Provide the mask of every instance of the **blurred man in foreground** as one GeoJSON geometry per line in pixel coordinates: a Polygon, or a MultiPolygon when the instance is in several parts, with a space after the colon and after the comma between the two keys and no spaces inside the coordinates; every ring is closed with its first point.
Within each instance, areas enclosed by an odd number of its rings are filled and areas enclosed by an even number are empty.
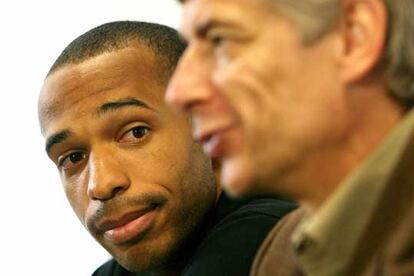
{"type": "Polygon", "coordinates": [[[259,253],[253,271],[253,275],[288,275],[300,272],[309,275],[414,275],[414,115],[411,111],[414,101],[414,0],[371,0],[187,0],[183,2],[182,33],[190,43],[170,84],[166,97],[173,105],[193,115],[195,137],[204,144],[204,149],[209,155],[222,160],[222,182],[228,193],[237,196],[268,193],[282,195],[298,200],[304,208],[289,216],[273,231],[259,253]]]}
{"type": "Polygon", "coordinates": [[[191,124],[188,117],[172,111],[163,101],[166,83],[186,45],[175,30],[161,25],[137,22],[115,22],[102,25],[84,34],[68,45],[53,65],[44,83],[39,101],[39,114],[42,132],[46,139],[46,151],[59,170],[66,194],[78,217],[95,239],[115,258],[98,269],[94,275],[248,275],[255,252],[272,226],[282,216],[294,207],[291,203],[282,200],[259,198],[243,201],[231,201],[222,194],[215,180],[210,158],[204,154],[200,144],[191,138],[191,124]]]}

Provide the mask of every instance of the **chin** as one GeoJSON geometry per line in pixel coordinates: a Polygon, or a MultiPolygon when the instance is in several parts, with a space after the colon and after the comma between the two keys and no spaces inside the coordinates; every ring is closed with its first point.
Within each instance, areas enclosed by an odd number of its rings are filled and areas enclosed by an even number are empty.
{"type": "Polygon", "coordinates": [[[127,252],[129,253],[124,252],[117,254],[113,254],[113,255],[119,264],[129,271],[143,273],[156,271],[162,268],[167,258],[167,252],[155,252],[149,249],[147,252],[132,252],[127,252]]]}
{"type": "Polygon", "coordinates": [[[186,225],[181,225],[182,229],[171,226],[168,231],[154,233],[144,239],[129,247],[112,247],[111,250],[107,250],[117,261],[122,266],[131,272],[161,274],[167,271],[174,271],[180,268],[181,262],[187,258],[187,251],[183,250],[183,244],[187,238],[191,233],[192,228],[186,229],[186,225]]]}
{"type": "Polygon", "coordinates": [[[227,195],[233,198],[242,198],[251,196],[256,194],[255,189],[253,171],[251,164],[247,160],[239,159],[233,160],[227,160],[223,161],[222,165],[221,176],[221,180],[222,186],[227,195]]]}

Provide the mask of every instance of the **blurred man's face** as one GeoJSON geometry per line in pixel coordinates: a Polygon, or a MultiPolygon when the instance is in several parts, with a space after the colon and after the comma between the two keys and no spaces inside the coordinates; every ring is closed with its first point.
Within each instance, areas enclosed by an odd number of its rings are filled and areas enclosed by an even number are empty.
{"type": "Polygon", "coordinates": [[[183,3],[182,32],[189,42],[189,46],[179,65],[171,82],[167,94],[167,101],[180,108],[191,113],[195,125],[193,135],[203,142],[205,151],[213,157],[220,158],[222,162],[222,181],[226,190],[238,196],[250,193],[273,192],[291,195],[295,193],[294,188],[289,186],[302,172],[302,162],[321,148],[335,146],[344,132],[344,102],[341,97],[337,68],[335,57],[339,51],[337,37],[329,34],[312,45],[304,46],[295,24],[281,15],[264,0],[188,0],[183,3]]]}
{"type": "Polygon", "coordinates": [[[164,103],[165,80],[160,80],[157,68],[158,61],[148,49],[128,48],[116,52],[103,54],[76,65],[64,66],[46,79],[40,98],[40,118],[42,130],[47,140],[48,154],[59,170],[66,194],[74,210],[89,232],[127,269],[140,271],[160,268],[172,258],[179,259],[179,248],[216,202],[217,191],[209,158],[204,155],[200,145],[192,140],[190,121],[186,116],[172,112],[164,103]]]}

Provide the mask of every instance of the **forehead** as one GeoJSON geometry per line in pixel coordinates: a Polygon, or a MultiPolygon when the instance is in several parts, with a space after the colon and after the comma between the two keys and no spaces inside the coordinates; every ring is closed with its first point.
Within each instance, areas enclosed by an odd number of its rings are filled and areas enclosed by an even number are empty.
{"type": "Polygon", "coordinates": [[[191,29],[196,28],[200,25],[208,23],[208,21],[231,21],[241,24],[251,24],[251,20],[256,20],[265,14],[268,14],[271,6],[268,2],[270,0],[188,0],[183,2],[183,10],[181,24],[181,29],[184,35],[189,35],[193,30],[191,29]]]}
{"type": "Polygon", "coordinates": [[[98,106],[104,101],[113,100],[122,97],[135,97],[145,102],[156,109],[160,109],[164,108],[163,95],[165,84],[157,67],[159,61],[150,49],[144,48],[130,47],[115,52],[107,53],[92,58],[78,64],[66,65],[54,72],[46,79],[41,91],[39,99],[39,112],[42,130],[48,122],[72,110],[82,108],[90,108],[98,106]]]}

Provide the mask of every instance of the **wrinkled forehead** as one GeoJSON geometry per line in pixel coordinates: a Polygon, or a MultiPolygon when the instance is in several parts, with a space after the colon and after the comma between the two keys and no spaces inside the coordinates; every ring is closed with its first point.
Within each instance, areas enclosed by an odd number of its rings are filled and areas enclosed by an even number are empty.
{"type": "Polygon", "coordinates": [[[233,23],[246,24],[250,24],[265,14],[276,11],[269,8],[275,6],[268,4],[273,0],[191,0],[183,0],[185,1],[180,1],[183,5],[180,27],[180,31],[187,37],[197,32],[198,29],[203,25],[209,24],[210,21],[232,21],[233,23]]]}

